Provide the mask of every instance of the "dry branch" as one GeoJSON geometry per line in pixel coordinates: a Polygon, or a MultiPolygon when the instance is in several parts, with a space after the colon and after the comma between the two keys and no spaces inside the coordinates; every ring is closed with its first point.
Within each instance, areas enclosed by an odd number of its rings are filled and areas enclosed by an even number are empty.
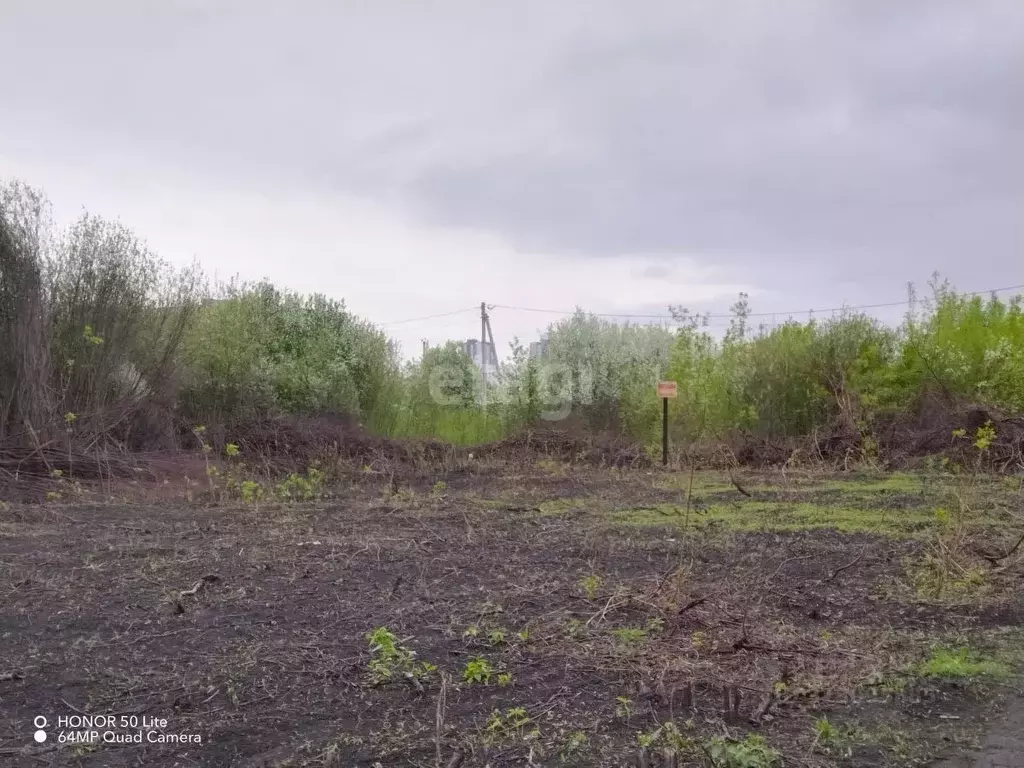
{"type": "Polygon", "coordinates": [[[214,574],[206,574],[194,583],[192,587],[188,589],[179,591],[179,598],[194,596],[208,583],[213,583],[219,581],[220,577],[214,574]]]}
{"type": "Polygon", "coordinates": [[[866,545],[855,558],[849,562],[833,571],[825,578],[820,582],[821,584],[828,583],[835,579],[839,574],[857,565],[863,558],[867,551],[869,545],[866,545]]]}

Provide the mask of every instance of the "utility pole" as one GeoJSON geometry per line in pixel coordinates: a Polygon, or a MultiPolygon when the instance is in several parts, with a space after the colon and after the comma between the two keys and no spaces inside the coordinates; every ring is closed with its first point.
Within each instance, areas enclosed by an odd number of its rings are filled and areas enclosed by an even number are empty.
{"type": "Polygon", "coordinates": [[[488,318],[487,320],[486,302],[482,301],[480,305],[481,319],[481,330],[479,347],[480,351],[482,389],[481,394],[483,408],[486,409],[487,403],[487,358],[485,352],[487,334],[488,318]]]}
{"type": "Polygon", "coordinates": [[[494,353],[496,364],[496,374],[500,375],[501,372],[499,359],[497,355],[496,344],[494,340],[492,328],[488,314],[486,324],[488,336],[491,348],[494,353]]]}

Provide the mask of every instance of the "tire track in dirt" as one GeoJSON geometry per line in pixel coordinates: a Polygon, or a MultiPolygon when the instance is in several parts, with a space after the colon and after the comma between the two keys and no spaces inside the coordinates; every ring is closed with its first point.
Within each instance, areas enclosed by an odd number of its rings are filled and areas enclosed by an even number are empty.
{"type": "Polygon", "coordinates": [[[1016,697],[1009,703],[1006,717],[983,737],[980,748],[970,753],[946,758],[936,763],[933,768],[1024,768],[1024,698],[1016,697]]]}

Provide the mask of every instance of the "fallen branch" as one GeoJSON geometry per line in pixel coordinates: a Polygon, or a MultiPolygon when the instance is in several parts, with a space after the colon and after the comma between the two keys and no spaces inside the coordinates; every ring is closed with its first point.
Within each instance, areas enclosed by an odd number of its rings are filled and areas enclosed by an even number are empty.
{"type": "Polygon", "coordinates": [[[729,468],[728,472],[731,483],[741,494],[749,498],[752,498],[752,494],[742,487],[739,483],[734,476],[731,468],[729,468]]]}
{"type": "Polygon", "coordinates": [[[614,593],[608,600],[603,609],[592,615],[586,622],[586,626],[590,626],[596,618],[599,623],[604,620],[604,618],[611,608],[617,608],[624,604],[628,603],[628,599],[622,602],[616,603],[613,607],[612,603],[618,595],[614,593]]]}
{"type": "Polygon", "coordinates": [[[841,573],[858,564],[865,555],[869,545],[865,545],[865,546],[857,556],[857,557],[848,563],[832,571],[829,576],[821,580],[821,584],[827,583],[832,581],[841,573]]]}
{"type": "Polygon", "coordinates": [[[678,610],[677,615],[681,616],[690,609],[697,607],[703,604],[708,600],[707,596],[704,596],[693,599],[680,609],[678,610]]]}
{"type": "Polygon", "coordinates": [[[986,558],[994,564],[1011,556],[1019,549],[1024,541],[1024,534],[1016,541],[1016,543],[1006,554],[996,557],[985,556],[986,558]]]}
{"type": "Polygon", "coordinates": [[[179,598],[195,596],[205,584],[219,581],[220,577],[214,574],[208,574],[200,578],[190,589],[179,591],[179,598]]]}

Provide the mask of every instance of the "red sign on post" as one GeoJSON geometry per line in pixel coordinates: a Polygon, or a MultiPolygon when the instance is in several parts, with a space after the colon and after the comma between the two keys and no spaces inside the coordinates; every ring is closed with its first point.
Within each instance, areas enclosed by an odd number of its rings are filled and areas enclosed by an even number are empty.
{"type": "Polygon", "coordinates": [[[673,381],[662,381],[657,383],[657,393],[659,398],[677,398],[677,382],[673,381]]]}

